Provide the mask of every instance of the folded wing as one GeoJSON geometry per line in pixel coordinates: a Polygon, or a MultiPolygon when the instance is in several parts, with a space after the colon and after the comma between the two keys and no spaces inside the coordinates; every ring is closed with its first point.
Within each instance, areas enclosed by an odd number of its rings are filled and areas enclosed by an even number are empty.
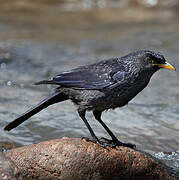
{"type": "Polygon", "coordinates": [[[114,70],[107,66],[104,66],[100,65],[96,66],[92,65],[94,66],[86,66],[77,68],[71,71],[65,72],[58,75],[51,80],[45,81],[41,81],[36,83],[37,85],[40,84],[54,84],[66,87],[71,87],[79,89],[102,89],[112,85],[116,83],[117,82],[122,82],[125,78],[126,72],[122,71],[121,72],[119,67],[114,68],[116,69],[114,70]]]}

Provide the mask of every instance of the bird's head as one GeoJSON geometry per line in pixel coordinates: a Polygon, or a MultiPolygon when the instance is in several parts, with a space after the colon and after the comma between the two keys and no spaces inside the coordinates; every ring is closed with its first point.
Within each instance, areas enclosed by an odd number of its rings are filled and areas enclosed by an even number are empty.
{"type": "Polygon", "coordinates": [[[147,71],[148,70],[152,72],[156,72],[158,70],[162,68],[173,70],[176,70],[175,67],[170,64],[166,61],[164,57],[161,53],[147,50],[139,50],[141,51],[137,51],[133,53],[132,52],[129,59],[133,61],[135,65],[135,67],[141,70],[147,71]]]}

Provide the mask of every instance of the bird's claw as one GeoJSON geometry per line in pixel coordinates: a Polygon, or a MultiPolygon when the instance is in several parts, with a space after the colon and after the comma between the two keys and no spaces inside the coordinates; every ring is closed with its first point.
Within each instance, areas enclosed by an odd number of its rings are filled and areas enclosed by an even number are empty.
{"type": "Polygon", "coordinates": [[[136,145],[131,143],[121,143],[120,147],[121,146],[128,147],[134,149],[136,148],[136,145]]]}
{"type": "Polygon", "coordinates": [[[82,137],[82,141],[84,139],[88,142],[98,143],[97,142],[97,140],[88,138],[89,137],[82,137]]]}
{"type": "Polygon", "coordinates": [[[106,141],[102,141],[98,139],[91,139],[86,137],[82,137],[82,139],[84,139],[88,142],[92,142],[97,144],[102,147],[105,148],[108,146],[112,148],[116,147],[115,146],[115,145],[106,141]]]}
{"type": "Polygon", "coordinates": [[[133,149],[137,147],[136,146],[135,144],[128,143],[124,143],[118,140],[113,140],[102,137],[102,138],[99,139],[101,140],[105,140],[105,143],[106,141],[108,145],[109,143],[110,147],[113,146],[111,147],[121,146],[128,147],[133,149]]]}
{"type": "Polygon", "coordinates": [[[113,143],[105,141],[100,141],[102,140],[99,141],[96,143],[102,147],[106,148],[107,146],[113,148],[117,147],[113,144],[113,143]]]}
{"type": "Polygon", "coordinates": [[[128,147],[133,149],[137,147],[136,146],[135,144],[127,143],[120,142],[119,140],[114,140],[116,141],[109,139],[103,137],[99,139],[101,140],[97,139],[92,139],[84,137],[81,138],[84,139],[88,142],[92,142],[97,144],[104,148],[108,147],[106,146],[113,148],[115,148],[117,146],[121,146],[128,147]]]}

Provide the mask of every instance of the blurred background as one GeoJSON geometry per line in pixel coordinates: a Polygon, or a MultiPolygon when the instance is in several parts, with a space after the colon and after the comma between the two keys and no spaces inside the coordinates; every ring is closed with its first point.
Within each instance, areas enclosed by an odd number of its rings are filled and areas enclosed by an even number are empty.
{"type": "MultiPolygon", "coordinates": [[[[20,146],[51,139],[60,138],[65,136],[72,137],[90,137],[89,133],[85,126],[76,113],[74,105],[70,102],[66,102],[51,106],[10,132],[3,131],[4,126],[52,92],[55,86],[33,86],[34,82],[52,77],[63,71],[69,70],[77,66],[94,63],[104,59],[115,57],[119,57],[135,50],[144,49],[148,49],[162,52],[169,62],[179,69],[179,0],[12,0],[1,0],[0,11],[0,128],[0,146],[6,148],[14,146],[20,146]]],[[[179,166],[179,71],[161,70],[154,75],[149,86],[134,99],[125,107],[103,113],[103,120],[111,129],[121,141],[128,142],[136,144],[138,148],[151,153],[161,159],[177,173],[179,166]]],[[[94,119],[89,112],[87,118],[98,136],[106,136],[106,132],[103,129],[94,119]]]]}

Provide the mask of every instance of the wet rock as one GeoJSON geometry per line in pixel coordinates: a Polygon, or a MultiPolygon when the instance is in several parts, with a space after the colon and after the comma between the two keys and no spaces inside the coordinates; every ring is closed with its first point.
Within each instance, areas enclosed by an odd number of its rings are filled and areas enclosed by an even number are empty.
{"type": "Polygon", "coordinates": [[[16,180],[17,174],[15,171],[17,170],[13,163],[6,158],[3,154],[4,153],[0,152],[0,180],[16,180]],[[16,178],[15,176],[16,173],[16,178]]]}
{"type": "Polygon", "coordinates": [[[9,150],[15,148],[22,146],[21,145],[14,142],[7,142],[3,141],[2,143],[0,140],[0,150],[1,152],[9,150]]]}
{"type": "Polygon", "coordinates": [[[164,165],[161,164],[155,161],[152,157],[138,151],[129,148],[123,147],[112,148],[108,147],[107,148],[103,148],[96,144],[91,142],[77,138],[63,138],[61,139],[53,140],[18,148],[16,148],[4,153],[6,157],[10,159],[15,165],[17,169],[16,173],[20,174],[22,179],[58,179],[73,180],[88,179],[97,180],[101,179],[104,180],[131,179],[144,180],[154,179],[161,180],[172,180],[176,179],[174,175],[170,175],[164,165]]]}

